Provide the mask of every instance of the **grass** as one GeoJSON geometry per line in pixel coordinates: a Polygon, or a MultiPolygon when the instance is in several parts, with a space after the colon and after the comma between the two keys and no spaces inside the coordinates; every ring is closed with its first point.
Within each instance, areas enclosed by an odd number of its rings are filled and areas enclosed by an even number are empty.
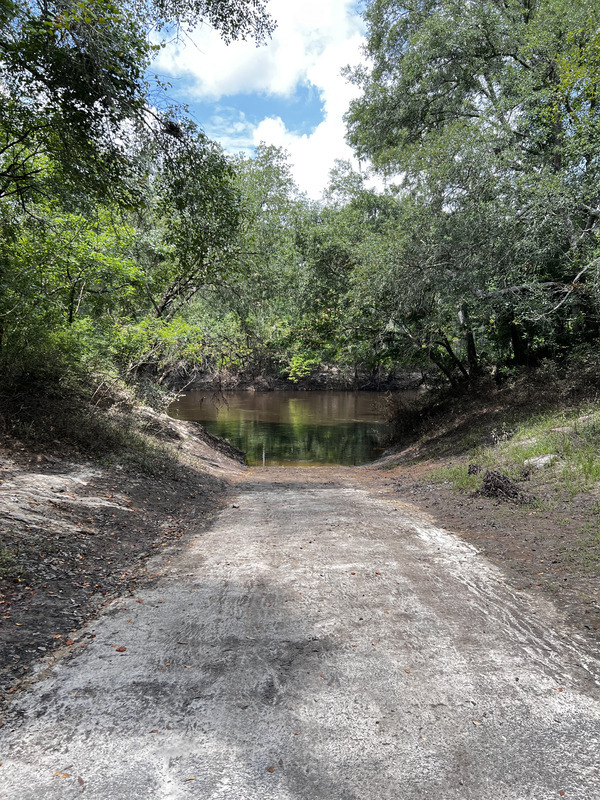
{"type": "Polygon", "coordinates": [[[0,545],[0,579],[22,581],[25,575],[25,571],[23,566],[17,562],[12,552],[0,545]]]}
{"type": "MultiPolygon", "coordinates": [[[[469,401],[449,399],[446,409],[437,412],[412,439],[411,445],[399,454],[399,464],[425,464],[428,468],[419,472],[422,482],[444,484],[456,492],[473,497],[482,492],[485,470],[501,472],[516,483],[523,501],[508,504],[497,498],[483,507],[477,525],[491,524],[483,538],[484,546],[494,551],[495,530],[502,530],[501,542],[518,542],[516,552],[522,554],[523,564],[531,563],[532,579],[538,586],[543,580],[546,590],[559,594],[579,581],[596,580],[600,569],[600,402],[593,386],[587,396],[565,397],[556,390],[556,397],[539,400],[533,392],[523,401],[523,393],[515,397],[506,392],[493,392],[469,401]],[[541,456],[553,457],[545,466],[537,466],[530,461],[541,456]],[[547,563],[540,567],[534,561],[541,554],[547,563]]],[[[579,604],[586,595],[595,597],[582,583],[575,591],[579,604]]],[[[464,527],[469,526],[471,501],[465,507],[464,527]]],[[[506,558],[505,545],[501,545],[502,559],[506,558]]]]}
{"type": "Polygon", "coordinates": [[[427,479],[439,483],[450,483],[453,489],[466,493],[473,493],[479,489],[481,485],[481,480],[480,475],[468,474],[468,464],[454,465],[456,466],[442,467],[435,470],[427,479]]]}
{"type": "MultiPolygon", "coordinates": [[[[481,476],[469,473],[469,464],[476,464],[482,472],[485,468],[500,470],[514,480],[521,480],[528,475],[534,483],[549,481],[560,482],[560,488],[572,499],[577,493],[589,491],[600,483],[600,406],[590,403],[572,409],[548,411],[544,413],[536,412],[510,428],[494,429],[487,434],[489,444],[466,448],[466,441],[461,442],[458,449],[463,455],[460,464],[438,468],[433,474],[433,480],[449,482],[457,491],[474,492],[481,486],[481,476]],[[553,456],[553,461],[540,469],[528,462],[538,456],[553,456]]],[[[481,439],[484,434],[471,432],[467,435],[471,441],[476,434],[481,439]]]]}

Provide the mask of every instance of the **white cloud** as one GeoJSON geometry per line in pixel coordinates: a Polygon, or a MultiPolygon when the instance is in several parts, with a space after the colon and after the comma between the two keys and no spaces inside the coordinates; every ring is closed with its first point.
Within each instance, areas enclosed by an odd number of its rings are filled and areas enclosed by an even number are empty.
{"type": "Polygon", "coordinates": [[[203,120],[202,128],[210,138],[219,141],[225,150],[231,154],[243,153],[250,156],[255,146],[253,131],[255,127],[248,121],[243,113],[233,107],[219,106],[208,120],[203,120]]]}
{"type": "Polygon", "coordinates": [[[288,130],[280,117],[264,119],[253,131],[254,144],[262,142],[284,148],[290,155],[293,175],[300,189],[313,198],[318,198],[328,183],[328,175],[336,159],[352,160],[352,152],[343,140],[343,125],[339,125],[326,118],[311,135],[297,134],[288,130]]]}
{"type": "Polygon", "coordinates": [[[343,44],[362,30],[362,20],[353,12],[354,0],[304,0],[300,3],[291,3],[287,0],[270,0],[269,11],[278,23],[270,43],[257,48],[252,42],[234,42],[228,46],[223,43],[218,34],[205,24],[188,38],[167,47],[159,55],[155,63],[158,69],[173,75],[187,75],[193,78],[193,91],[196,99],[217,100],[224,96],[242,93],[260,92],[272,95],[291,96],[298,84],[305,83],[308,75],[321,60],[324,53],[343,44]]]}
{"type": "Polygon", "coordinates": [[[353,154],[344,141],[345,129],[342,117],[356,91],[339,73],[347,63],[355,64],[361,61],[362,21],[355,12],[355,0],[305,0],[301,3],[291,3],[287,0],[272,0],[268,7],[278,25],[271,42],[259,48],[251,43],[236,42],[226,47],[216,33],[205,26],[193,34],[193,44],[170,46],[161,53],[156,64],[158,69],[173,76],[187,76],[190,100],[220,101],[219,107],[209,124],[203,125],[207,133],[219,139],[228,152],[241,152],[262,141],[285,148],[290,153],[295,176],[300,188],[316,198],[327,182],[328,173],[336,158],[351,159],[353,154]],[[282,116],[268,116],[253,127],[243,115],[227,107],[227,98],[235,95],[259,93],[270,97],[292,98],[298,87],[314,87],[323,103],[323,117],[310,135],[287,129],[282,116]]]}

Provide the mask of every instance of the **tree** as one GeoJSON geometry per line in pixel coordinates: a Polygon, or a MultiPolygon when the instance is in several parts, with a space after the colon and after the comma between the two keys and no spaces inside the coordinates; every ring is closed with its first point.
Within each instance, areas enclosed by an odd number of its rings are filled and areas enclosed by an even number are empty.
{"type": "MultiPolygon", "coordinates": [[[[598,275],[597,234],[600,217],[598,127],[598,5],[588,0],[488,0],[466,4],[452,0],[425,0],[411,5],[393,0],[374,0],[367,5],[369,67],[354,70],[351,75],[364,94],[352,104],[348,117],[349,139],[361,158],[370,157],[382,172],[399,175],[402,195],[417,206],[424,221],[417,225],[422,245],[404,254],[408,261],[421,249],[420,267],[439,296],[437,302],[450,310],[445,338],[462,337],[467,373],[478,370],[476,337],[484,347],[511,348],[514,361],[525,360],[534,340],[538,351],[573,342],[577,336],[594,336],[599,312],[590,295],[598,275]]],[[[411,238],[402,237],[403,248],[411,238]]]]}
{"type": "MultiPolygon", "coordinates": [[[[217,279],[224,278],[232,269],[230,254],[240,221],[240,196],[234,181],[234,169],[219,146],[210,140],[191,123],[181,124],[181,137],[175,138],[164,132],[147,137],[140,160],[148,162],[146,212],[138,214],[138,224],[158,246],[145,264],[146,272],[145,286],[156,318],[170,319],[192,300],[199,290],[217,279]]],[[[140,252],[140,264],[145,262],[140,252]]]]}
{"type": "Polygon", "coordinates": [[[151,107],[148,69],[155,52],[163,45],[172,28],[193,27],[206,21],[221,32],[226,41],[253,35],[261,42],[273,28],[263,0],[158,0],[154,3],[116,3],[112,0],[2,0],[0,7],[0,75],[4,89],[0,94],[0,196],[18,199],[22,206],[48,191],[37,159],[42,154],[51,161],[55,186],[79,201],[92,194],[101,196],[110,190],[131,202],[136,199],[137,173],[130,155],[130,135],[134,128],[147,127],[152,117],[160,116],[163,129],[178,137],[180,125],[151,107]]]}
{"type": "Polygon", "coordinates": [[[256,373],[277,373],[289,359],[288,346],[292,326],[301,314],[301,289],[305,276],[298,244],[298,233],[311,205],[299,192],[292,177],[287,154],[279,148],[260,144],[252,158],[240,156],[234,162],[235,182],[240,199],[239,210],[240,225],[229,243],[227,254],[228,269],[204,289],[196,305],[190,309],[190,319],[202,318],[205,325],[218,332],[219,343],[215,342],[215,350],[224,354],[229,347],[231,355],[229,361],[256,373]],[[229,325],[222,326],[226,317],[229,325]]]}
{"type": "Polygon", "coordinates": [[[253,36],[259,43],[272,31],[264,0],[159,0],[149,3],[91,0],[0,0],[0,249],[0,361],[4,374],[36,364],[40,370],[54,361],[70,368],[84,360],[84,351],[107,354],[124,348],[122,330],[130,332],[147,318],[158,319],[138,341],[139,356],[146,345],[151,351],[169,325],[186,336],[177,320],[181,310],[201,288],[230,267],[224,255],[239,223],[239,194],[233,182],[232,166],[221,150],[185,118],[184,110],[157,106],[148,72],[154,54],[170,38],[205,21],[218,29],[226,41],[253,36]]]}

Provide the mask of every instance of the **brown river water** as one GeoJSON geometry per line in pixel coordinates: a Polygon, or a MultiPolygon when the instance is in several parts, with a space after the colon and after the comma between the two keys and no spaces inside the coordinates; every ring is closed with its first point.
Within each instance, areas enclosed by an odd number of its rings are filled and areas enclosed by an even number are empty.
{"type": "Polygon", "coordinates": [[[389,442],[390,428],[387,418],[389,395],[375,392],[321,391],[308,392],[297,391],[255,392],[247,391],[215,392],[203,390],[187,392],[171,405],[168,414],[177,419],[198,421],[211,433],[224,439],[245,452],[248,465],[288,465],[329,464],[358,465],[372,462],[382,454],[389,442]]]}

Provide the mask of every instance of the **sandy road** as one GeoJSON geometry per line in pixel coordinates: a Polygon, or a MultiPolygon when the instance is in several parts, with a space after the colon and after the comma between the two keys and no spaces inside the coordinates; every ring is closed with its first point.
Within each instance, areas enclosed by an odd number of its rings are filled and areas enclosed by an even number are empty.
{"type": "Polygon", "coordinates": [[[13,716],[0,734],[0,798],[7,800],[189,798],[200,800],[514,800],[559,798],[600,799],[600,665],[586,644],[577,640],[549,605],[507,588],[502,574],[466,544],[436,528],[387,493],[383,482],[368,471],[312,468],[252,470],[239,480],[237,495],[211,526],[173,559],[158,583],[114,604],[86,633],[88,645],[15,700],[13,716]]]}

